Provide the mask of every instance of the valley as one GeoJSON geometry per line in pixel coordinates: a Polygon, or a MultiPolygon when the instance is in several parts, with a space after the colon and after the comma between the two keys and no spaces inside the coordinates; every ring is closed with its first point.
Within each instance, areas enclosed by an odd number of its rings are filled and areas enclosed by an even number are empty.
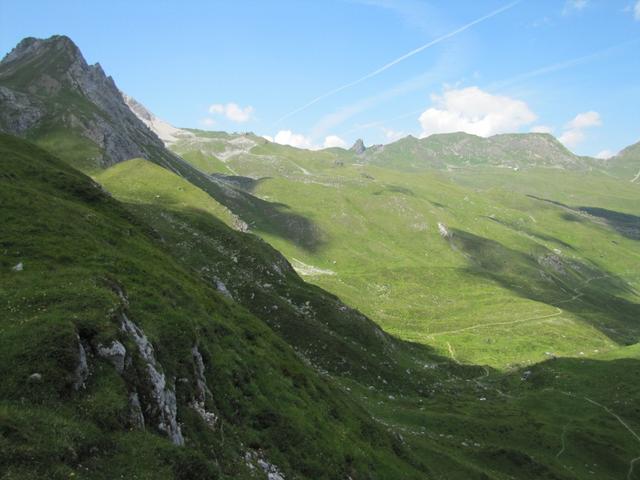
{"type": "Polygon", "coordinates": [[[0,361],[4,381],[0,391],[1,478],[328,478],[527,479],[640,479],[640,348],[640,185],[634,177],[640,166],[637,144],[607,161],[574,155],[550,134],[514,134],[483,137],[460,133],[404,138],[385,145],[309,150],[276,143],[255,134],[176,128],[121,92],[99,65],[88,65],[70,38],[57,36],[45,40],[25,39],[0,64],[0,203],[2,207],[0,361]]]}

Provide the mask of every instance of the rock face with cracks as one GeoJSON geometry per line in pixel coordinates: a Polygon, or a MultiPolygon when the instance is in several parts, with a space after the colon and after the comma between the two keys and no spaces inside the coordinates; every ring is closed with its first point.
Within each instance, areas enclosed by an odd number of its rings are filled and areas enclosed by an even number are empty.
{"type": "Polygon", "coordinates": [[[123,344],[116,340],[114,340],[110,345],[106,346],[102,344],[98,345],[97,352],[100,357],[105,359],[111,363],[119,374],[123,373],[125,367],[126,349],[123,344]]]}
{"type": "Polygon", "coordinates": [[[160,364],[156,359],[153,347],[142,330],[137,327],[123,312],[122,317],[122,330],[130,336],[136,344],[141,358],[145,364],[148,376],[146,380],[149,387],[149,401],[145,409],[148,416],[156,419],[158,429],[167,435],[175,445],[184,445],[184,440],[180,427],[177,421],[177,405],[175,388],[168,385],[160,364]]]}

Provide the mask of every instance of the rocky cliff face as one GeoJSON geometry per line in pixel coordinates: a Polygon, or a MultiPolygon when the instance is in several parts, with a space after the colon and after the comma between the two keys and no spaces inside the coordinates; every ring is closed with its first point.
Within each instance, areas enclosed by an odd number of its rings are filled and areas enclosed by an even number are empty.
{"type": "Polygon", "coordinates": [[[132,112],[151,130],[167,145],[174,143],[180,140],[195,136],[191,132],[177,128],[155,115],[142,104],[135,99],[122,92],[121,92],[123,99],[132,112]]]}
{"type": "Polygon", "coordinates": [[[61,129],[66,129],[96,145],[101,153],[97,161],[103,167],[135,157],[149,158],[164,148],[164,144],[128,107],[112,78],[106,75],[100,64],[88,65],[77,46],[66,36],[54,36],[47,39],[25,38],[0,63],[0,130],[9,133],[37,140],[61,129]]]}
{"type": "Polygon", "coordinates": [[[362,139],[357,139],[353,146],[349,150],[359,155],[365,154],[366,148],[362,139]]]}

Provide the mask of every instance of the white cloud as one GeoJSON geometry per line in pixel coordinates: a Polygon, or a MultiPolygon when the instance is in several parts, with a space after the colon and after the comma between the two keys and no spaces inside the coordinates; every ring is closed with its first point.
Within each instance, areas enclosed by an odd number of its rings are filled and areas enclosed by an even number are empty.
{"type": "Polygon", "coordinates": [[[584,9],[588,4],[588,0],[567,0],[564,7],[563,11],[563,15],[567,15],[575,11],[580,11],[584,9]]]}
{"type": "Polygon", "coordinates": [[[550,134],[553,133],[553,128],[549,126],[545,125],[537,125],[532,127],[530,130],[533,133],[546,133],[550,134]]]}
{"type": "Polygon", "coordinates": [[[610,158],[614,156],[616,154],[615,153],[607,149],[600,151],[596,156],[596,158],[605,160],[610,158]]]}
{"type": "Polygon", "coordinates": [[[583,131],[579,130],[568,130],[563,133],[559,138],[560,142],[561,142],[567,147],[574,147],[583,141],[586,137],[583,131]]]}
{"type": "Polygon", "coordinates": [[[328,148],[337,147],[344,148],[346,147],[346,143],[343,139],[338,136],[334,135],[330,135],[325,138],[323,145],[323,148],[328,148]]]}
{"type": "Polygon", "coordinates": [[[381,127],[383,133],[387,142],[393,142],[402,138],[406,136],[405,132],[400,131],[396,131],[385,127],[381,127]]]}
{"type": "Polygon", "coordinates": [[[419,120],[422,127],[422,136],[427,136],[434,133],[444,133],[460,131],[485,137],[500,133],[511,132],[535,121],[537,117],[529,108],[525,102],[504,96],[490,94],[475,86],[462,89],[446,89],[443,95],[432,95],[431,100],[435,106],[428,109],[420,115],[419,120]]]}
{"type": "Polygon", "coordinates": [[[325,148],[331,148],[335,147],[346,148],[347,144],[342,138],[336,135],[332,135],[326,136],[321,146],[315,143],[308,137],[302,134],[296,133],[290,130],[279,130],[274,137],[267,135],[262,136],[269,141],[283,145],[287,145],[302,149],[317,150],[325,148]]]}
{"type": "Polygon", "coordinates": [[[564,126],[565,129],[559,139],[565,146],[571,148],[583,142],[586,137],[584,130],[589,128],[602,126],[602,121],[600,118],[600,114],[591,110],[591,111],[578,114],[564,126]]]}
{"type": "Polygon", "coordinates": [[[574,147],[585,140],[586,136],[584,130],[590,128],[601,126],[602,122],[599,113],[594,111],[589,111],[578,114],[570,121],[565,126],[565,130],[559,138],[559,139],[566,147],[574,147]]]}
{"type": "Polygon", "coordinates": [[[566,124],[565,129],[582,129],[602,125],[601,119],[599,113],[594,111],[588,111],[577,115],[571,121],[566,124]]]}
{"type": "Polygon", "coordinates": [[[209,113],[223,116],[232,121],[238,123],[243,123],[252,119],[254,110],[252,106],[241,107],[235,103],[231,102],[226,104],[212,104],[209,108],[209,113]]]}
{"type": "Polygon", "coordinates": [[[636,20],[640,20],[640,0],[638,0],[634,7],[633,11],[634,13],[634,17],[636,20]]]}
{"type": "Polygon", "coordinates": [[[201,123],[206,126],[211,127],[215,125],[216,123],[214,119],[210,118],[203,118],[202,120],[201,118],[201,123]]]}
{"type": "Polygon", "coordinates": [[[313,145],[310,139],[301,134],[297,134],[289,130],[280,130],[275,136],[273,142],[284,145],[289,145],[297,148],[312,149],[313,145]]]}

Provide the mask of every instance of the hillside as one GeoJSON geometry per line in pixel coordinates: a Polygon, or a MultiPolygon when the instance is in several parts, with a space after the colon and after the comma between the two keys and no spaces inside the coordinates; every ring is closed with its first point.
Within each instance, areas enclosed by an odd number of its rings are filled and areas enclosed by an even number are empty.
{"type": "Polygon", "coordinates": [[[607,162],[610,170],[617,176],[627,179],[633,183],[638,183],[640,180],[640,143],[637,143],[624,149],[617,155],[613,157],[607,162]]]}
{"type": "MultiPolygon", "coordinates": [[[[193,131],[194,137],[171,146],[191,162],[197,152],[200,168],[215,168],[248,178],[244,187],[259,197],[291,206],[291,212],[313,220],[321,242],[317,249],[308,249],[290,240],[255,230],[296,264],[314,266],[300,271],[313,282],[341,296],[399,337],[435,347],[444,355],[451,340],[442,333],[485,324],[498,324],[486,330],[493,347],[481,346],[487,340],[474,329],[455,338],[463,359],[505,367],[543,360],[550,353],[566,355],[594,353],[637,341],[639,331],[636,322],[638,280],[635,274],[635,241],[640,231],[637,191],[629,184],[612,179],[604,170],[590,168],[548,135],[502,135],[485,139],[463,134],[440,135],[421,140],[410,137],[383,147],[371,147],[362,154],[336,149],[312,152],[274,144],[247,134],[244,151],[233,150],[243,136],[193,131]],[[523,167],[506,168],[496,153],[496,162],[422,169],[408,173],[395,163],[374,165],[372,160],[394,149],[404,165],[421,160],[422,147],[474,144],[500,146],[523,167]],[[558,301],[565,307],[557,320],[541,324],[544,333],[532,341],[529,328],[558,313],[558,301]],[[525,155],[527,147],[538,157],[538,166],[525,155]],[[452,239],[442,237],[440,225],[454,233],[452,239]],[[507,264],[501,272],[496,271],[495,259],[507,264]],[[451,287],[459,284],[463,295],[451,287]],[[457,243],[457,237],[473,239],[457,243]],[[348,163],[355,154],[360,161],[348,163]],[[513,322],[513,329],[500,326],[513,322]],[[206,148],[214,144],[217,153],[206,148]],[[579,294],[579,300],[566,301],[579,294]],[[607,313],[613,306],[618,313],[607,313]]],[[[479,156],[485,155],[484,147],[478,147],[479,156]]]]}
{"type": "MultiPolygon", "coordinates": [[[[247,224],[263,232],[293,239],[307,248],[315,248],[320,240],[312,222],[290,213],[281,205],[259,199],[225,179],[211,177],[165,148],[163,141],[144,122],[151,122],[141,105],[134,113],[111,77],[106,76],[99,64],[89,66],[78,48],[67,36],[54,36],[44,40],[29,38],[23,40],[0,63],[0,131],[27,138],[51,152],[62,157],[73,166],[88,174],[96,174],[111,165],[134,158],[145,158],[177,174],[204,191],[236,216],[238,228],[245,229],[247,224]]],[[[135,106],[132,99],[127,97],[130,104],[135,106]]]]}
{"type": "Polygon", "coordinates": [[[1,187],[3,223],[12,227],[2,232],[2,387],[0,417],[3,458],[0,467],[7,478],[51,477],[114,478],[123,474],[159,478],[210,478],[217,475],[250,479],[261,460],[276,463],[275,471],[304,478],[329,478],[344,474],[363,479],[378,475],[418,476],[420,462],[400,459],[402,447],[332,384],[304,364],[295,352],[249,311],[230,301],[164,251],[160,237],[103,192],[94,182],[32,145],[4,135],[0,139],[3,174],[1,187]]]}
{"type": "MultiPolygon", "coordinates": [[[[381,423],[402,436],[408,446],[422,458],[431,458],[429,478],[437,478],[444,467],[449,478],[503,478],[514,473],[520,478],[581,478],[595,468],[600,478],[616,478],[628,470],[631,453],[637,448],[632,435],[606,418],[607,411],[584,397],[606,406],[615,402],[617,414],[628,421],[636,421],[632,399],[637,396],[634,368],[638,361],[637,350],[610,350],[607,356],[589,351],[591,358],[559,359],[561,344],[569,349],[584,348],[584,337],[596,329],[578,324],[587,320],[590,310],[595,318],[604,318],[595,305],[581,309],[564,301],[560,324],[544,322],[559,317],[557,309],[542,310],[543,297],[536,299],[540,320],[515,317],[514,327],[486,325],[491,333],[463,343],[461,334],[421,337],[419,343],[443,347],[441,356],[429,348],[399,343],[388,336],[392,349],[365,356],[348,346],[367,343],[366,352],[373,353],[373,345],[357,330],[344,329],[328,311],[318,316],[335,334],[317,341],[324,327],[300,318],[296,319],[287,299],[307,302],[299,289],[269,280],[269,272],[249,271],[243,259],[255,258],[256,253],[237,244],[231,259],[217,251],[217,240],[228,236],[212,223],[190,213],[185,203],[182,211],[174,209],[159,215],[149,208],[146,188],[130,189],[126,184],[139,185],[134,172],[125,180],[104,183],[118,196],[121,189],[132,202],[129,207],[157,229],[178,258],[196,267],[203,277],[213,283],[222,282],[230,295],[255,313],[320,368],[334,378],[381,423]],[[537,349],[554,348],[553,358],[540,351],[540,363],[520,368],[511,367],[505,373],[490,366],[460,366],[456,363],[480,358],[490,364],[501,365],[505,360],[520,361],[537,349]],[[586,440],[595,436],[624,449],[615,454],[586,440]],[[607,467],[593,467],[592,455],[608,459],[607,467]],[[568,338],[558,343],[554,329],[562,329],[568,338]],[[263,308],[265,293],[269,293],[270,308],[263,308]],[[558,459],[563,437],[568,446],[558,459]],[[261,292],[265,281],[271,285],[269,292],[261,292]],[[616,392],[615,400],[608,396],[613,388],[616,392]],[[538,340],[530,334],[535,327],[538,340]]],[[[513,268],[495,273],[508,280],[535,279],[538,263],[460,231],[451,230],[451,246],[457,250],[474,248],[482,251],[479,268],[495,269],[495,259],[509,253],[513,268]]],[[[382,274],[388,282],[402,270],[391,272],[356,260],[352,265],[307,263],[291,256],[294,268],[316,283],[326,283],[343,295],[353,280],[344,270],[360,263],[360,286],[382,274]]],[[[459,272],[455,278],[458,290],[462,280],[470,310],[495,297],[498,291],[459,272]]],[[[593,303],[601,302],[603,310],[613,305],[607,293],[590,290],[589,285],[596,282],[615,293],[622,287],[592,271],[568,272],[569,277],[586,275],[587,284],[580,286],[593,303]]],[[[362,287],[351,299],[379,305],[393,298],[362,287]]],[[[502,316],[526,310],[527,301],[517,303],[505,291],[486,307],[491,309],[503,302],[515,303],[502,316]]],[[[449,283],[428,282],[424,288],[442,295],[455,290],[449,283]]],[[[543,289],[541,295],[551,295],[561,277],[536,284],[543,289]]],[[[405,265],[403,282],[428,269],[411,271],[405,265]]],[[[465,321],[450,315],[443,327],[465,321]]],[[[389,259],[377,255],[374,259],[390,266],[389,259]]],[[[404,329],[397,334],[407,338],[412,330],[404,329]]],[[[395,322],[387,321],[382,325],[392,330],[395,322]]],[[[408,326],[414,329],[426,326],[416,322],[408,326]]],[[[633,311],[625,321],[634,323],[633,311]]],[[[308,303],[318,311],[314,299],[308,303]]],[[[393,252],[396,256],[402,250],[398,247],[393,252]]],[[[357,251],[346,251],[345,258],[357,251]]],[[[583,267],[569,264],[577,270],[583,267]]]]}

